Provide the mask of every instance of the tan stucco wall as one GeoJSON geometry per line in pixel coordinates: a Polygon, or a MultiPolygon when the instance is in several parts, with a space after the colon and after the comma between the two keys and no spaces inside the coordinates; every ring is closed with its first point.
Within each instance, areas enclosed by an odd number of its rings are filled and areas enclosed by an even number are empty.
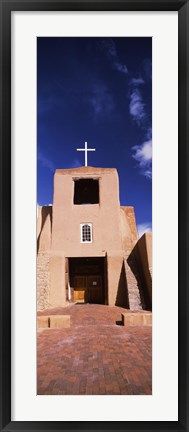
{"type": "Polygon", "coordinates": [[[52,206],[44,206],[38,208],[38,215],[37,230],[38,238],[37,236],[38,246],[38,253],[48,251],[52,250],[51,249],[51,235],[52,215],[52,206]]]}
{"type": "Polygon", "coordinates": [[[116,304],[116,300],[118,287],[122,268],[123,260],[122,256],[118,255],[108,255],[107,258],[107,264],[108,284],[108,304],[112,306],[116,304]]]}
{"type": "Polygon", "coordinates": [[[49,301],[50,305],[54,307],[58,306],[62,306],[66,304],[66,299],[65,278],[65,257],[62,255],[55,255],[51,254],[50,263],[50,288],[49,301]]]}
{"type": "MultiPolygon", "coordinates": [[[[119,257],[119,262],[123,257],[121,228],[119,194],[119,188],[117,171],[114,169],[105,169],[86,167],[78,169],[62,170],[57,170],[54,177],[53,221],[52,230],[52,247],[51,251],[53,255],[58,256],[61,254],[65,257],[87,257],[111,255],[113,254],[119,257]],[[74,205],[73,201],[74,191],[74,178],[99,178],[99,191],[100,195],[99,204],[85,205],[74,205]],[[91,223],[93,239],[92,243],[81,243],[80,223],[91,223]]],[[[108,260],[108,268],[109,280],[108,284],[109,288],[109,300],[112,305],[115,298],[116,282],[119,278],[120,269],[120,265],[112,267],[108,260]]],[[[63,298],[65,298],[65,275],[59,271],[56,266],[56,270],[51,267],[51,285],[54,294],[56,282],[61,280],[61,287],[64,291],[63,298]]]]}
{"type": "Polygon", "coordinates": [[[136,222],[135,216],[134,207],[130,206],[124,206],[122,207],[121,207],[125,212],[128,222],[131,233],[132,240],[134,245],[138,239],[138,236],[136,222]]]}
{"type": "Polygon", "coordinates": [[[60,250],[64,250],[65,256],[104,256],[105,250],[122,250],[121,227],[119,217],[120,211],[118,187],[118,177],[116,169],[105,169],[92,168],[92,173],[90,167],[80,169],[64,170],[57,170],[54,179],[53,221],[52,234],[52,250],[56,251],[60,250]],[[100,203],[91,205],[73,205],[74,185],[73,178],[78,177],[88,178],[99,177],[100,199],[100,203]],[[90,244],[82,244],[80,238],[80,223],[92,223],[93,227],[93,242],[90,244]]]}
{"type": "Polygon", "coordinates": [[[122,238],[122,248],[124,251],[126,256],[128,256],[131,251],[136,243],[137,239],[136,221],[135,220],[134,208],[132,207],[121,206],[120,209],[121,232],[122,238]]]}

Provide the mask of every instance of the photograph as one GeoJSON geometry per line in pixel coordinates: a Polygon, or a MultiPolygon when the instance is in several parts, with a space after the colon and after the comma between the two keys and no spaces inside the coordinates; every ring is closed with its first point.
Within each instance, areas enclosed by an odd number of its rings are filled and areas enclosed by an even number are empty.
{"type": "Polygon", "coordinates": [[[152,364],[152,308],[153,300],[152,277],[152,61],[152,37],[46,37],[38,36],[36,40],[37,50],[37,195],[36,209],[37,217],[36,261],[37,283],[36,291],[37,347],[37,361],[36,392],[40,395],[153,395],[152,364]]]}
{"type": "Polygon", "coordinates": [[[188,150],[189,64],[189,0],[152,1],[136,0],[108,1],[68,0],[28,0],[8,2],[0,0],[1,33],[0,37],[1,133],[0,147],[1,195],[1,263],[0,382],[0,431],[100,431],[189,431],[187,410],[189,397],[188,374],[188,261],[188,178],[189,154],[188,150]]]}

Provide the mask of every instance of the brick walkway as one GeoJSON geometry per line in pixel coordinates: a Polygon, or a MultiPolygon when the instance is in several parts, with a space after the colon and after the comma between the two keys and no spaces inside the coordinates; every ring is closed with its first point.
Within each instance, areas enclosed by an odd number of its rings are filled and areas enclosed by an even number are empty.
{"type": "Polygon", "coordinates": [[[152,394],[152,368],[151,361],[152,331],[151,326],[137,327],[125,327],[120,325],[121,313],[126,309],[101,305],[88,304],[84,305],[79,304],[63,308],[51,309],[37,315],[58,314],[71,315],[71,327],[66,329],[47,329],[38,331],[38,395],[145,395],[152,394]]]}

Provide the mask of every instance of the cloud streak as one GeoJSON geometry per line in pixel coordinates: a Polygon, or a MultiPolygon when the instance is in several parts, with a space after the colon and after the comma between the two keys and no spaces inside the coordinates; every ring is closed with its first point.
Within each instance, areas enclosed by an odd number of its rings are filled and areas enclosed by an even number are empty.
{"type": "Polygon", "coordinates": [[[145,120],[146,116],[145,109],[145,105],[143,102],[142,96],[140,90],[135,88],[132,92],[130,96],[129,112],[132,117],[137,123],[139,125],[145,120]]]}
{"type": "Polygon", "coordinates": [[[41,165],[46,168],[50,171],[53,172],[55,171],[55,167],[52,161],[48,158],[39,150],[38,151],[37,158],[41,165]]]}
{"type": "Polygon", "coordinates": [[[146,82],[142,79],[144,78],[138,77],[140,78],[132,78],[130,82],[131,85],[138,85],[136,86],[141,85],[142,85],[146,82]]]}
{"type": "Polygon", "coordinates": [[[115,109],[113,98],[109,91],[105,85],[95,85],[93,88],[91,93],[87,100],[88,104],[91,106],[95,120],[97,120],[107,118],[114,112],[114,107],[115,109]]]}
{"type": "Polygon", "coordinates": [[[145,76],[146,79],[150,81],[152,80],[152,61],[149,59],[145,59],[143,62],[143,68],[145,76]]]}
{"type": "Polygon", "coordinates": [[[105,54],[110,61],[112,65],[113,68],[119,72],[127,75],[128,73],[128,69],[126,65],[121,63],[119,60],[116,48],[115,42],[110,38],[107,38],[103,40],[101,44],[103,51],[104,49],[105,54]]]}
{"type": "MultiPolygon", "coordinates": [[[[142,131],[144,133],[144,137],[143,141],[140,145],[136,145],[132,147],[132,157],[137,161],[141,174],[145,176],[148,180],[152,178],[152,140],[151,117],[151,110],[149,104],[144,103],[144,98],[141,94],[145,94],[145,88],[146,81],[143,77],[143,75],[139,75],[137,78],[133,77],[130,81],[130,95],[129,112],[133,120],[142,131]]],[[[150,77],[150,63],[145,63],[146,68],[148,65],[148,80],[150,77]]]]}

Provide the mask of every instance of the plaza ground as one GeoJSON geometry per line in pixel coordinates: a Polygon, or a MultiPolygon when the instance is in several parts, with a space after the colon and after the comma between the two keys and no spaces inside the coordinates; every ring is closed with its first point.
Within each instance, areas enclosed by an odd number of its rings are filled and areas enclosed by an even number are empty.
{"type": "Polygon", "coordinates": [[[86,304],[75,304],[70,306],[38,312],[38,315],[71,315],[71,328],[55,329],[38,329],[37,356],[37,395],[152,395],[152,326],[121,326],[121,313],[127,310],[116,306],[112,307],[104,305],[86,304]]]}

